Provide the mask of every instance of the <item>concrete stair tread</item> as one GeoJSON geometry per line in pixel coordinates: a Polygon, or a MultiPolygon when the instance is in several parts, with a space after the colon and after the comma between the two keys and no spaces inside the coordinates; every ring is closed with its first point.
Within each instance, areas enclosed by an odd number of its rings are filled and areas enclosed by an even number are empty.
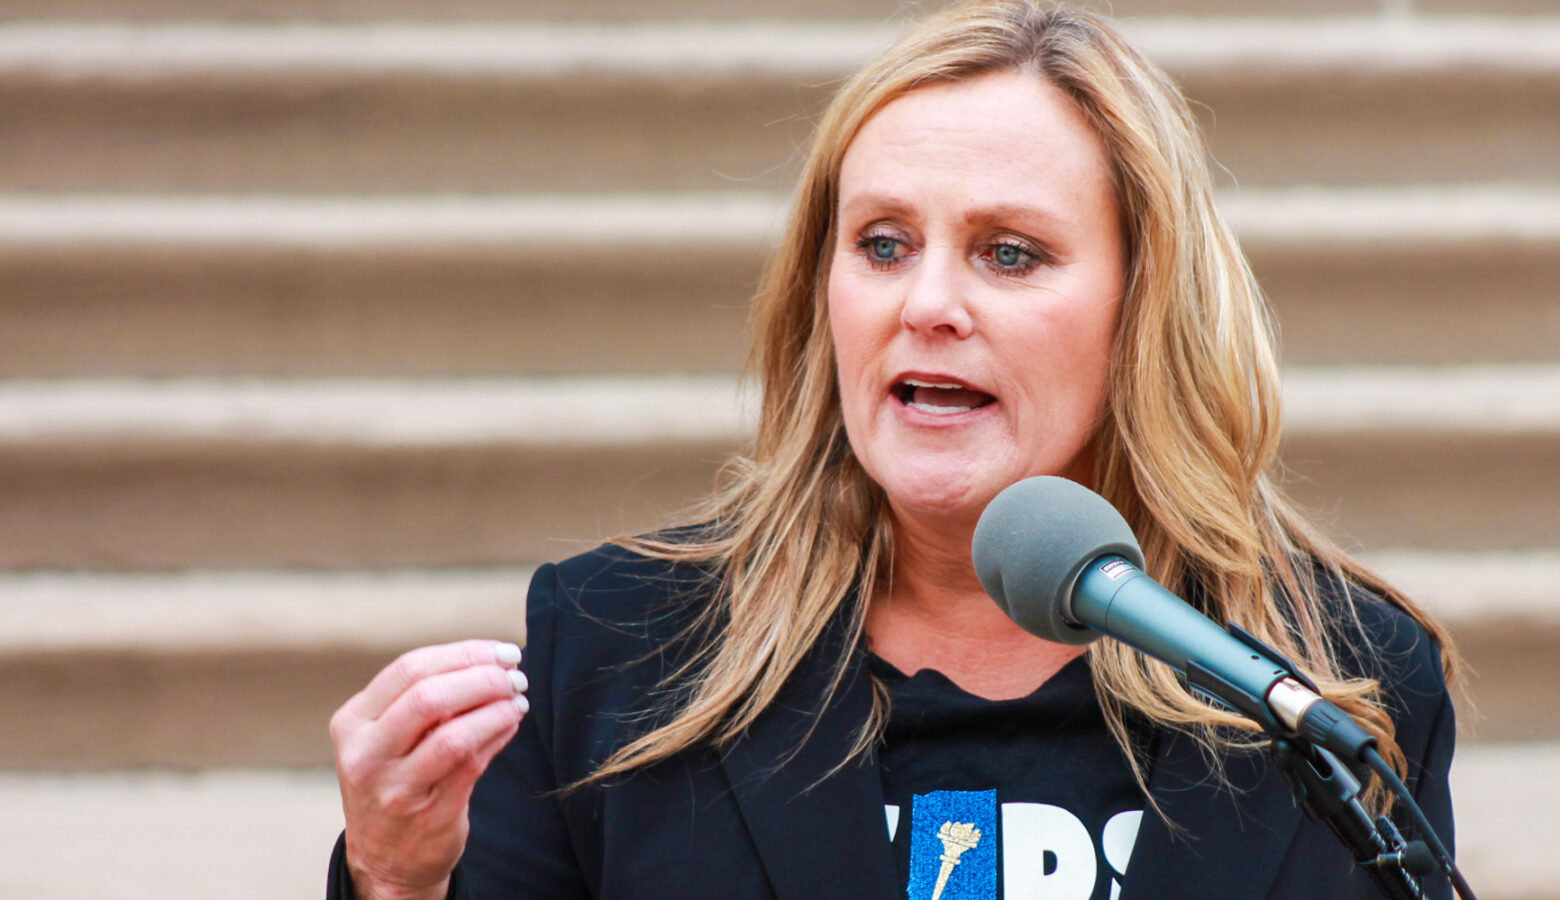
{"type": "Polygon", "coordinates": [[[138,437],[162,443],[182,441],[244,441],[367,446],[434,447],[460,445],[612,446],[705,441],[737,442],[747,431],[737,404],[738,384],[735,378],[660,377],[556,379],[268,381],[0,381],[0,437],[17,446],[29,441],[120,441],[138,437]]]}
{"type": "MultiPolygon", "coordinates": [[[[751,424],[734,376],[719,377],[358,380],[14,380],[0,382],[0,562],[18,568],[354,567],[511,565],[558,556],[559,541],[587,541],[651,527],[709,492],[721,462],[746,439],[751,424]]],[[[1289,427],[1285,434],[1286,485],[1329,527],[1367,545],[1478,551],[1546,547],[1559,524],[1557,507],[1534,500],[1553,487],[1560,438],[1560,367],[1550,366],[1357,369],[1344,379],[1324,367],[1289,372],[1289,427]]]]}
{"type": "MultiPolygon", "coordinates": [[[[214,769],[185,773],[132,771],[66,774],[0,774],[0,797],[8,814],[0,818],[0,893],[40,900],[66,900],[89,895],[106,900],[151,900],[167,896],[167,872],[178,871],[183,892],[242,900],[318,896],[330,849],[343,821],[333,772],[316,769],[214,769]]],[[[1473,888],[1486,900],[1533,900],[1551,896],[1560,868],[1549,849],[1548,811],[1560,803],[1560,744],[1462,744],[1452,768],[1452,783],[1458,818],[1458,861],[1473,888]]]]}
{"type": "MultiPolygon", "coordinates": [[[[764,244],[783,224],[788,199],[772,192],[737,189],[729,191],[579,194],[458,194],[317,196],[267,195],[0,194],[0,254],[26,248],[77,244],[298,246],[319,247],[537,244],[567,247],[610,240],[615,245],[663,247],[694,243],[720,247],[764,244]]],[[[1465,183],[1428,186],[1319,187],[1250,187],[1220,192],[1220,207],[1245,240],[1265,243],[1404,244],[1475,242],[1560,243],[1560,184],[1465,183]]]]}
{"type": "MultiPolygon", "coordinates": [[[[392,654],[423,644],[485,635],[518,641],[523,630],[524,597],[534,569],[522,566],[476,569],[298,570],[193,570],[177,572],[20,572],[0,574],[0,654],[103,652],[180,653],[196,648],[217,652],[352,648],[392,654]]],[[[1457,632],[1515,626],[1560,630],[1560,551],[1463,553],[1403,550],[1366,553],[1362,559],[1457,632]]],[[[560,546],[559,557],[573,551],[560,546]]]]}
{"type": "MultiPolygon", "coordinates": [[[[557,23],[506,21],[476,23],[246,24],[19,23],[0,25],[0,72],[40,69],[72,75],[224,71],[287,72],[318,70],[379,73],[396,70],[444,74],[504,73],[515,75],[605,72],[692,79],[716,72],[780,74],[787,77],[843,74],[869,57],[896,29],[877,20],[855,22],[744,20],[731,22],[557,23]]],[[[1179,72],[1258,65],[1267,71],[1300,69],[1425,71],[1445,67],[1560,74],[1560,17],[1511,19],[1493,16],[1328,16],[1283,18],[1147,18],[1123,22],[1124,31],[1152,58],[1179,72]]]]}
{"type": "Polygon", "coordinates": [[[1363,561],[1432,612],[1455,631],[1476,629],[1493,623],[1524,624],[1548,628],[1560,626],[1560,606],[1554,599],[1560,592],[1560,548],[1522,552],[1461,553],[1406,550],[1380,550],[1363,554],[1363,561]]]}
{"type": "Polygon", "coordinates": [[[1466,742],[1459,746],[1452,770],[1452,789],[1457,818],[1457,856],[1459,865],[1480,897],[1531,900],[1555,897],[1555,882],[1560,875],[1560,861],[1543,845],[1549,843],[1548,814],[1560,800],[1560,747],[1546,743],[1477,745],[1466,742]]]}
{"type": "Polygon", "coordinates": [[[1289,370],[1283,378],[1287,428],[1292,432],[1425,431],[1479,433],[1560,433],[1560,365],[1534,365],[1526,366],[1373,366],[1329,366],[1289,370]]]}
{"type": "MultiPolygon", "coordinates": [[[[620,20],[679,19],[720,20],[766,16],[787,18],[874,19],[907,15],[931,5],[921,0],[730,0],[714,5],[705,0],[624,0],[583,4],[569,0],[453,0],[435,5],[415,0],[166,0],[155,5],[127,0],[11,0],[2,16],[6,19],[131,20],[352,21],[383,20],[429,21],[502,19],[519,17],[559,20],[620,20]]],[[[1418,0],[1411,7],[1400,0],[1109,0],[1081,0],[1084,7],[1102,9],[1117,17],[1171,14],[1213,16],[1244,15],[1280,15],[1303,16],[1350,14],[1405,15],[1409,13],[1553,14],[1552,0],[1418,0]]]]}
{"type": "MultiPolygon", "coordinates": [[[[467,637],[524,640],[523,610],[530,569],[524,566],[473,570],[242,571],[14,573],[0,577],[0,672],[11,689],[0,694],[0,715],[13,726],[0,733],[0,766],[12,769],[99,769],[138,765],[318,765],[329,758],[323,725],[332,710],[394,657],[410,647],[467,637]],[[111,744],[91,739],[107,729],[117,736],[111,744]]],[[[1364,556],[1450,626],[1472,669],[1461,719],[1470,741],[1550,740],[1560,736],[1560,718],[1546,701],[1560,625],[1555,585],[1560,584],[1560,556],[1553,552],[1442,553],[1398,550],[1364,556]]],[[[550,551],[556,559],[577,552],[586,545],[557,544],[550,551]]]]}
{"type": "Polygon", "coordinates": [[[457,570],[412,569],[336,571],[187,571],[171,573],[31,572],[0,574],[0,654],[122,652],[157,653],[296,650],[326,652],[345,647],[393,655],[417,645],[482,636],[519,641],[523,635],[525,598],[531,567],[457,570]]]}
{"type": "MultiPolygon", "coordinates": [[[[781,228],[787,202],[778,194],[739,187],[726,191],[639,193],[451,195],[0,195],[0,278],[11,287],[1,300],[0,375],[198,376],[203,375],[564,375],[735,371],[741,364],[743,316],[767,249],[781,228]]],[[[1271,298],[1283,333],[1285,358],[1293,363],[1514,363],[1552,360],[1560,339],[1555,286],[1560,273],[1560,183],[1356,188],[1246,188],[1223,192],[1221,202],[1271,298]],[[1479,297],[1479,316],[1469,316],[1469,297],[1479,297]]]]}
{"type": "Polygon", "coordinates": [[[317,769],[221,769],[195,772],[137,771],[66,775],[0,773],[0,896],[53,900],[91,896],[103,900],[151,900],[175,895],[223,897],[227,900],[271,900],[322,896],[329,853],[343,825],[339,793],[331,770],[317,769]]]}
{"type": "Polygon", "coordinates": [[[760,244],[783,226],[786,199],[773,193],[736,190],[720,192],[540,195],[536,194],[466,195],[442,194],[317,197],[304,195],[0,195],[0,248],[66,244],[159,244],[336,247],[348,246],[531,245],[578,247],[603,241],[652,247],[705,244],[717,247],[760,244]]]}
{"type": "MultiPolygon", "coordinates": [[[[731,0],[714,5],[704,0],[638,0],[581,4],[567,0],[458,0],[437,4],[408,0],[168,0],[154,5],[128,0],[12,0],[3,14],[4,19],[194,21],[227,20],[265,22],[295,20],[332,21],[429,21],[506,19],[518,17],[553,20],[638,21],[661,19],[724,20],[759,17],[849,19],[877,19],[905,15],[930,4],[909,0],[731,0]]],[[[1084,1],[1083,6],[1104,9],[1118,17],[1171,14],[1213,16],[1244,15],[1280,15],[1303,16],[1350,14],[1404,15],[1409,9],[1398,0],[1112,0],[1108,3],[1084,1]]],[[[1543,14],[1555,12],[1550,0],[1419,0],[1412,7],[1420,13],[1543,14]]]]}
{"type": "MultiPolygon", "coordinates": [[[[283,442],[334,446],[429,447],[466,445],[607,446],[710,441],[737,443],[750,432],[750,413],[744,410],[736,377],[665,377],[521,379],[159,380],[62,379],[0,381],[0,439],[17,448],[31,443],[153,441],[283,442]]],[[[1428,432],[1560,435],[1560,364],[1516,366],[1300,368],[1285,372],[1287,419],[1291,433],[1428,432]]]]}
{"type": "MultiPolygon", "coordinates": [[[[683,187],[786,183],[827,88],[893,36],[894,27],[872,22],[732,20],[727,22],[235,24],[25,23],[0,26],[6,166],[0,185],[22,190],[339,190],[683,187]]],[[[1559,141],[1553,123],[1533,111],[1553,107],[1560,90],[1560,18],[1326,16],[1308,18],[1140,19],[1126,25],[1146,51],[1177,75],[1203,115],[1215,153],[1240,182],[1406,182],[1470,178],[1560,179],[1550,148],[1559,141]]]]}

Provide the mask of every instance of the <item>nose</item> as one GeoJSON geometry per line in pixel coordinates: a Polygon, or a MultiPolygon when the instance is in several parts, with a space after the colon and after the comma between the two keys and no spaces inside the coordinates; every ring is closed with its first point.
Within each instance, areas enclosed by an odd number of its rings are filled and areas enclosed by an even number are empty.
{"type": "Polygon", "coordinates": [[[972,335],[974,324],[966,297],[967,286],[961,276],[960,261],[955,253],[927,250],[907,278],[901,313],[901,322],[906,329],[927,336],[938,335],[962,339],[972,335]]]}

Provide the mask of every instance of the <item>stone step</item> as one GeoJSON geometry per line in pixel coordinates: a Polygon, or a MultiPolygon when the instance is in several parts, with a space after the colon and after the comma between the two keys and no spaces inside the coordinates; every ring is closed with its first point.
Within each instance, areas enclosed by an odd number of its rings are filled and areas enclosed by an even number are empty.
{"type": "Polygon", "coordinates": [[[1286,361],[1297,364],[1446,364],[1556,361],[1560,341],[1560,217],[1537,208],[1558,199],[1552,185],[1524,187],[1423,187],[1388,190],[1369,188],[1338,191],[1313,188],[1240,191],[1226,207],[1276,315],[1286,361]]]}
{"type": "MultiPolygon", "coordinates": [[[[0,738],[0,769],[321,765],[331,760],[326,726],[330,713],[398,654],[415,646],[477,636],[523,641],[527,569],[343,572],[24,573],[0,577],[0,671],[8,688],[0,694],[0,716],[9,723],[0,738]]],[[[566,544],[552,550],[558,558],[576,551],[566,544]]]]}
{"type": "Polygon", "coordinates": [[[150,900],[171,897],[219,897],[230,900],[299,900],[324,896],[326,865],[344,821],[333,772],[317,769],[225,769],[195,772],[135,771],[64,775],[0,773],[0,896],[33,900],[63,900],[90,897],[100,900],[150,900]]]}
{"type": "Polygon", "coordinates": [[[507,382],[17,382],[1,385],[0,534],[28,537],[0,552],[0,568],[180,568],[198,566],[486,565],[552,557],[569,543],[652,526],[666,514],[709,492],[718,463],[741,439],[732,379],[682,379],[507,382]]]}
{"type": "MultiPolygon", "coordinates": [[[[471,636],[523,641],[527,567],[464,570],[298,571],[191,571],[175,573],[14,573],[0,577],[0,673],[8,689],[0,694],[0,770],[77,770],[153,766],[170,767],[320,765],[331,759],[325,724],[331,712],[394,657],[414,646],[471,636]]],[[[1550,552],[1459,554],[1402,551],[1366,557],[1450,626],[1473,672],[1461,703],[1464,732],[1471,741],[1560,740],[1560,713],[1548,699],[1560,627],[1560,553],[1550,552]]],[[[576,547],[558,546],[554,559],[576,552],[576,547]]]]}
{"type": "MultiPolygon", "coordinates": [[[[289,20],[346,22],[384,20],[433,22],[467,20],[543,19],[548,20],[641,21],[660,19],[722,20],[743,19],[883,19],[915,15],[917,10],[934,8],[938,4],[908,0],[723,0],[623,0],[583,4],[570,0],[457,0],[435,4],[409,0],[165,0],[153,5],[130,0],[10,0],[0,19],[159,21],[231,20],[272,22],[289,20]]],[[[1540,14],[1555,12],[1552,0],[1247,0],[1113,0],[1109,4],[1082,2],[1084,7],[1104,9],[1116,16],[1173,15],[1223,16],[1254,15],[1305,16],[1347,14],[1405,15],[1417,10],[1429,13],[1540,14]]]]}
{"type": "MultiPolygon", "coordinates": [[[[710,490],[718,463],[749,431],[734,381],[723,377],[438,381],[16,381],[0,384],[0,568],[101,568],[441,566],[509,564],[555,556],[563,540],[593,541],[621,531],[647,528],[710,490]]],[[[1366,545],[1483,550],[1546,547],[1560,528],[1555,459],[1560,457],[1560,367],[1298,370],[1289,375],[1286,453],[1296,496],[1340,532],[1366,545]]]]}
{"type": "Polygon", "coordinates": [[[1292,372],[1285,382],[1286,431],[1282,455],[1290,477],[1287,486],[1296,498],[1340,534],[1353,537],[1364,547],[1406,546],[1461,550],[1552,547],[1560,528],[1560,466],[1560,370],[1550,366],[1502,368],[1328,367],[1292,372]]]}
{"type": "MultiPolygon", "coordinates": [[[[688,194],[303,197],[0,196],[0,318],[0,376],[157,376],[548,375],[731,372],[740,368],[747,300],[784,215],[784,198],[761,191],[688,194]]],[[[1554,361],[1560,338],[1560,187],[1483,185],[1452,188],[1244,189],[1225,193],[1222,202],[1275,306],[1288,362],[1422,364],[1554,361]]]]}
{"type": "Polygon", "coordinates": [[[1448,625],[1467,664],[1467,681],[1459,705],[1459,731],[1468,739],[1482,741],[1534,741],[1560,738],[1560,709],[1549,696],[1555,651],[1560,634],[1560,551],[1551,540],[1548,548],[1524,553],[1427,553],[1420,551],[1389,551],[1367,554],[1364,560],[1448,625]]]}
{"type": "MultiPolygon", "coordinates": [[[[828,86],[889,40],[895,28],[875,22],[735,22],[557,23],[168,24],[14,23],[0,28],[0,151],[6,159],[0,190],[277,191],[689,189],[785,185],[828,86]]],[[[1560,17],[1330,17],[1268,19],[1142,19],[1128,28],[1146,50],[1179,77],[1206,117],[1215,154],[1240,183],[1295,182],[1351,183],[1560,179],[1560,118],[1541,114],[1560,104],[1560,17]]]]}
{"type": "Polygon", "coordinates": [[[11,287],[0,299],[8,325],[0,334],[0,375],[110,375],[269,374],[292,375],[556,374],[735,371],[740,364],[742,323],[767,239],[784,215],[781,200],[766,194],[581,197],[127,198],[8,198],[0,201],[0,277],[11,287]]]}
{"type": "MultiPolygon", "coordinates": [[[[333,773],[325,769],[212,769],[187,773],[130,771],[83,774],[0,774],[0,866],[0,896],[47,900],[161,900],[168,896],[167,872],[178,871],[182,894],[240,900],[319,897],[330,850],[343,821],[333,773]]],[[[1451,777],[1457,810],[1457,857],[1467,879],[1483,900],[1543,900],[1554,897],[1560,866],[1548,849],[1548,811],[1560,802],[1560,747],[1553,744],[1466,745],[1459,749],[1451,777]]]]}

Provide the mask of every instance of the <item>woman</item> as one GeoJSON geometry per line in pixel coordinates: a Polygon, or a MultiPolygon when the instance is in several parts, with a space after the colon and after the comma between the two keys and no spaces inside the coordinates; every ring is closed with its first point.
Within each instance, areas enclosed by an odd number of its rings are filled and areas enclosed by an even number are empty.
{"type": "Polygon", "coordinates": [[[1206,151],[1177,89],[1097,17],[1020,0],[988,0],[936,14],[845,85],[822,120],[786,236],[774,255],[756,304],[755,368],[764,390],[759,432],[750,453],[729,466],[727,487],[682,527],[539,569],[529,593],[528,701],[514,646],[477,642],[414,651],[383,672],[332,719],[348,827],[333,864],[332,890],[341,897],[825,896],[830,897],[1369,897],[1376,891],[1324,827],[1303,822],[1247,723],[1191,698],[1165,667],[1109,640],[1084,648],[1050,643],[1017,629],[979,588],[968,554],[975,520],[996,492],[1027,475],[1060,474],[1103,493],[1132,524],[1156,581],[1175,586],[1215,620],[1238,623],[1286,653],[1376,736],[1447,840],[1452,826],[1447,781],[1454,727],[1442,669],[1452,659],[1445,633],[1412,604],[1318,536],[1281,496],[1271,480],[1278,428],[1276,368],[1259,292],[1212,200],[1206,151]]]}

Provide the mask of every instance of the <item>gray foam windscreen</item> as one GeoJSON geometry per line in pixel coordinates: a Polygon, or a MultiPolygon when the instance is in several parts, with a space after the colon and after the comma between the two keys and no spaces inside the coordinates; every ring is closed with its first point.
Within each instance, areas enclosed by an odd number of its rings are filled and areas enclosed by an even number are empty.
{"type": "Polygon", "coordinates": [[[972,555],[977,575],[988,593],[1021,628],[1048,640],[1071,644],[1085,644],[1100,636],[1098,632],[1073,622],[1070,605],[1073,587],[1085,566],[1102,555],[1117,554],[1142,569],[1143,556],[1130,527],[1110,503],[1089,489],[1061,477],[1043,476],[1026,479],[1004,489],[984,510],[973,536],[972,555]]]}

